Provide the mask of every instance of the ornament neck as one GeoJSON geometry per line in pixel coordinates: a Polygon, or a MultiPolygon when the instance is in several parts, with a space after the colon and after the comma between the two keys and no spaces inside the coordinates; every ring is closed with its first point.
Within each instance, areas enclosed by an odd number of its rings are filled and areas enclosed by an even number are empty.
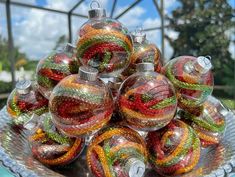
{"type": "Polygon", "coordinates": [[[98,1],[94,0],[93,0],[90,5],[91,10],[88,11],[88,15],[89,19],[98,19],[106,17],[106,13],[105,9],[104,9],[100,7],[100,3],[98,1]]]}
{"type": "Polygon", "coordinates": [[[146,63],[141,63],[137,64],[137,71],[140,72],[145,72],[154,71],[154,64],[153,63],[149,63],[145,62],[146,63]]]}
{"type": "Polygon", "coordinates": [[[195,71],[201,74],[205,74],[206,73],[210,70],[211,70],[212,66],[210,59],[210,57],[199,56],[193,63],[189,62],[184,66],[184,68],[187,73],[191,73],[195,71]]]}
{"type": "Polygon", "coordinates": [[[80,79],[87,81],[95,81],[97,78],[98,74],[98,70],[94,68],[86,66],[81,66],[79,69],[79,75],[80,79]]]}
{"type": "Polygon", "coordinates": [[[145,171],[145,166],[144,162],[143,162],[140,160],[136,158],[131,157],[131,158],[128,159],[125,164],[125,169],[126,173],[130,176],[128,177],[142,177],[145,171]]]}
{"type": "Polygon", "coordinates": [[[32,84],[30,80],[20,80],[22,81],[18,81],[16,85],[16,91],[20,94],[24,95],[29,93],[30,92],[32,88],[32,84]]]}
{"type": "Polygon", "coordinates": [[[70,43],[67,43],[65,47],[64,48],[64,52],[69,53],[74,53],[74,49],[75,51],[76,47],[70,43]]]}
{"type": "Polygon", "coordinates": [[[146,40],[146,34],[142,32],[143,30],[141,29],[143,28],[139,29],[132,33],[132,36],[134,43],[138,43],[141,44],[145,42],[146,40]]]}

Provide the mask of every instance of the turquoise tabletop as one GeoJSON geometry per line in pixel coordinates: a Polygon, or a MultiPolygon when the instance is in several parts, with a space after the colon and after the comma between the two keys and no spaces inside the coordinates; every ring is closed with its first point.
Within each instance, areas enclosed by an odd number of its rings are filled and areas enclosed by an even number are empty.
{"type": "Polygon", "coordinates": [[[0,176],[3,177],[14,177],[7,169],[1,166],[0,167],[0,176]]]}

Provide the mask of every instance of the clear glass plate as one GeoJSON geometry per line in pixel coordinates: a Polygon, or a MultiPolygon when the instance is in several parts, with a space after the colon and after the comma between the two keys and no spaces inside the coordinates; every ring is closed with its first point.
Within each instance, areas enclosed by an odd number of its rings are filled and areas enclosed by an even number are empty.
{"type": "MultiPolygon", "coordinates": [[[[46,177],[50,176],[57,177],[67,176],[72,177],[90,177],[92,176],[89,172],[86,165],[85,158],[85,149],[81,156],[73,163],[67,166],[53,169],[48,168],[33,158],[28,145],[26,138],[26,132],[17,128],[12,126],[10,119],[7,114],[6,107],[0,111],[0,160],[4,166],[8,167],[16,176],[29,177],[27,176],[34,177],[40,176],[41,177],[46,177]]],[[[227,126],[226,130],[225,135],[222,141],[218,146],[213,148],[203,149],[199,163],[195,169],[189,173],[182,176],[186,177],[200,177],[198,176],[215,177],[230,176],[233,174],[227,175],[233,171],[233,167],[235,167],[235,116],[231,111],[226,118],[227,126]]],[[[159,177],[155,172],[151,170],[147,170],[144,177],[159,177]]]]}

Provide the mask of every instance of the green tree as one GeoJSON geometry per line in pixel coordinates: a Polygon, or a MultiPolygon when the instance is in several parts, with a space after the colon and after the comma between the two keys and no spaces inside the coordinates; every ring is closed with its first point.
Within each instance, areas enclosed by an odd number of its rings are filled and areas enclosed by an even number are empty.
{"type": "Polygon", "coordinates": [[[10,68],[10,63],[7,57],[8,57],[8,53],[7,50],[8,52],[7,41],[5,39],[0,36],[0,61],[2,68],[2,70],[8,70],[9,72],[10,68]]]}
{"type": "Polygon", "coordinates": [[[179,0],[177,1],[182,5],[175,9],[172,13],[172,17],[168,17],[170,23],[169,27],[180,34],[176,40],[171,39],[169,36],[165,36],[169,41],[174,50],[173,57],[184,55],[191,55],[196,56],[205,55],[209,55],[212,57],[212,61],[214,68],[215,85],[230,85],[234,86],[234,60],[232,60],[231,54],[228,50],[231,40],[226,33],[232,32],[234,25],[234,21],[232,20],[233,14],[232,8],[227,1],[223,0],[179,0]]]}
{"type": "MultiPolygon", "coordinates": [[[[8,43],[6,39],[4,39],[0,34],[0,63],[1,63],[0,65],[2,66],[2,70],[9,71],[10,71],[11,67],[10,66],[10,62],[8,58],[8,43]]],[[[14,47],[15,60],[15,64],[18,60],[23,59],[28,60],[26,56],[26,54],[25,54],[21,52],[20,52],[18,47],[14,47]]]]}

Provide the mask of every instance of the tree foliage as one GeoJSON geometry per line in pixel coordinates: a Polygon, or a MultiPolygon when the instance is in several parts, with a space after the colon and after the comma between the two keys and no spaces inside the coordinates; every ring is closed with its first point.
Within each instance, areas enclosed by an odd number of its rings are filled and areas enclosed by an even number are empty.
{"type": "Polygon", "coordinates": [[[182,5],[176,9],[172,13],[172,17],[168,17],[170,24],[170,28],[179,33],[178,39],[172,40],[169,36],[165,36],[169,41],[174,50],[173,57],[184,55],[194,55],[192,56],[210,55],[212,58],[212,62],[214,67],[215,85],[230,85],[234,86],[234,60],[233,60],[230,52],[228,51],[230,42],[234,42],[229,37],[227,34],[232,32],[234,25],[233,16],[233,12],[232,8],[227,1],[223,0],[179,0],[177,1],[182,5]]]}
{"type": "MultiPolygon", "coordinates": [[[[2,70],[9,71],[11,70],[11,66],[10,61],[8,58],[8,41],[5,39],[0,35],[0,62],[2,66],[2,70]]],[[[26,60],[26,61],[28,60],[26,56],[27,55],[22,52],[21,53],[18,47],[14,47],[13,51],[15,59],[15,63],[16,63],[21,60],[26,60]]],[[[26,65],[27,65],[27,61],[26,63],[23,64],[26,65]]]]}

